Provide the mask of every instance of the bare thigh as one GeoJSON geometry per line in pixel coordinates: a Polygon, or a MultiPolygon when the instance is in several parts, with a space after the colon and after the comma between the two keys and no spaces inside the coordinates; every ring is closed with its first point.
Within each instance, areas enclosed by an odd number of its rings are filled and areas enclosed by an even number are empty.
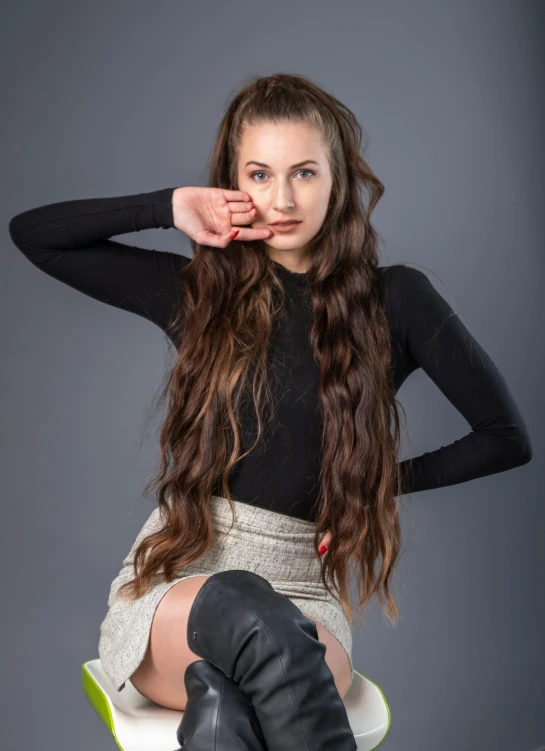
{"type": "MultiPolygon", "coordinates": [[[[188,618],[194,599],[208,576],[196,576],[181,581],[171,587],[159,602],[154,615],[146,653],[141,663],[131,676],[131,681],[141,693],[152,701],[167,708],[181,711],[185,709],[187,698],[184,682],[185,671],[189,664],[201,659],[188,648],[186,635],[188,618]]],[[[344,649],[335,637],[320,623],[305,613],[304,615],[316,624],[319,639],[326,647],[324,658],[331,671],[339,694],[344,698],[350,685],[352,676],[349,661],[344,649]]]]}
{"type": "Polygon", "coordinates": [[[181,581],[171,587],[162,598],[157,606],[152,622],[147,648],[143,660],[131,676],[131,681],[142,694],[159,705],[172,709],[183,711],[187,698],[184,682],[185,671],[190,663],[202,659],[190,650],[187,643],[187,622],[193,602],[198,592],[209,576],[195,576],[181,581]]]}

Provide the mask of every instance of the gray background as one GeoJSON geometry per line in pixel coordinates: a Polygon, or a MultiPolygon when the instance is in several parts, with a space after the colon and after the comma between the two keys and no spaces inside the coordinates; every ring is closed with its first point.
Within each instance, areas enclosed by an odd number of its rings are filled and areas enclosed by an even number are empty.
{"type": "MultiPolygon", "coordinates": [[[[407,260],[422,265],[502,371],[526,419],[535,449],[531,464],[457,486],[414,494],[404,517],[404,550],[396,575],[401,620],[395,629],[384,620],[376,602],[367,610],[367,628],[354,634],[355,667],[382,686],[391,708],[393,725],[381,748],[408,751],[530,751],[545,743],[544,595],[542,456],[544,153],[544,3],[527,1],[271,3],[102,2],[21,2],[3,8],[1,30],[3,126],[2,392],[2,571],[3,575],[1,748],[37,748],[41,751],[115,749],[115,744],[87,702],[81,688],[80,663],[95,657],[110,584],[152,506],[141,494],[159,455],[153,429],[139,450],[143,416],[163,376],[166,344],[160,330],[137,316],[97,302],[40,273],[13,247],[6,227],[11,216],[34,206],[69,199],[143,192],[175,185],[200,184],[222,110],[247,75],[291,71],[308,75],[353,109],[371,139],[367,159],[387,188],[373,220],[384,241],[383,265],[407,260]]],[[[467,423],[421,370],[404,384],[398,396],[406,410],[414,455],[448,443],[468,431],[467,423]]],[[[189,253],[188,239],[174,230],[123,235],[121,242],[189,253]]]]}

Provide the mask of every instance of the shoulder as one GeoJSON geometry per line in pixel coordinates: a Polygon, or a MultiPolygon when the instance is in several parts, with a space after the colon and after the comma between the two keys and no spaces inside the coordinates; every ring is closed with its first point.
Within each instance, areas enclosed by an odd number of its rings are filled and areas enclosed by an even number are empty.
{"type": "Polygon", "coordinates": [[[173,295],[177,302],[179,301],[182,287],[181,282],[180,275],[183,269],[184,269],[190,264],[193,259],[178,253],[168,253],[169,267],[168,272],[169,278],[169,282],[172,292],[176,292],[173,295]]]}
{"type": "Polygon", "coordinates": [[[425,272],[402,263],[390,266],[379,267],[381,283],[381,297],[384,309],[391,328],[404,333],[418,331],[427,331],[434,327],[442,326],[449,320],[454,325],[457,314],[450,304],[436,288],[425,272]]]}
{"type": "Polygon", "coordinates": [[[429,288],[431,283],[427,275],[422,271],[416,268],[401,263],[388,266],[379,266],[379,275],[382,291],[385,298],[390,298],[394,301],[410,293],[411,290],[429,288]]]}
{"type": "Polygon", "coordinates": [[[388,266],[379,266],[379,283],[382,303],[391,326],[397,328],[407,323],[407,317],[411,309],[436,291],[426,274],[418,269],[401,263],[388,266]]]}
{"type": "Polygon", "coordinates": [[[178,253],[172,254],[174,257],[174,263],[175,267],[179,270],[186,267],[193,259],[178,253]]]}

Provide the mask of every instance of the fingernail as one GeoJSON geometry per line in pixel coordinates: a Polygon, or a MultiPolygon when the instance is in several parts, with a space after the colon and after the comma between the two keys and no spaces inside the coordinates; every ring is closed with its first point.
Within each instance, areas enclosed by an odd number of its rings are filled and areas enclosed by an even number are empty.
{"type": "Polygon", "coordinates": [[[236,231],[231,235],[231,240],[235,238],[239,234],[240,230],[236,231]]]}
{"type": "Polygon", "coordinates": [[[327,550],[328,549],[326,545],[321,545],[318,552],[320,556],[324,554],[327,550]]]}

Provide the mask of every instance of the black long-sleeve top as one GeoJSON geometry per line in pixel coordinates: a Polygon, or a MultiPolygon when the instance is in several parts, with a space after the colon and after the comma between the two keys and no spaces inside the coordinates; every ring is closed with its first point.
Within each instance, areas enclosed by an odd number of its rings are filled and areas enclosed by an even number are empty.
{"type": "MultiPolygon", "coordinates": [[[[471,426],[471,432],[447,445],[413,458],[413,472],[407,472],[407,459],[402,464],[406,494],[460,483],[523,465],[532,458],[532,446],[524,420],[499,369],[422,271],[403,265],[384,266],[381,294],[392,336],[392,366],[396,393],[410,374],[421,367],[471,426]]],[[[146,318],[161,328],[174,343],[166,327],[179,303],[178,269],[191,261],[183,255],[165,251],[149,250],[110,240],[112,236],[153,228],[173,229],[172,195],[175,187],[132,195],[72,200],[37,207],[14,216],[8,226],[13,243],[37,268],[81,292],[100,301],[146,318]]],[[[280,357],[274,357],[275,368],[281,368],[277,379],[277,421],[271,434],[246,457],[239,461],[229,476],[229,489],[237,500],[307,520],[315,520],[314,508],[320,464],[321,432],[319,425],[318,397],[319,371],[310,347],[310,314],[302,304],[306,274],[293,272],[273,260],[286,291],[287,318],[275,346],[280,357]]],[[[257,427],[248,415],[241,427],[246,450],[257,435],[257,427]]]]}

